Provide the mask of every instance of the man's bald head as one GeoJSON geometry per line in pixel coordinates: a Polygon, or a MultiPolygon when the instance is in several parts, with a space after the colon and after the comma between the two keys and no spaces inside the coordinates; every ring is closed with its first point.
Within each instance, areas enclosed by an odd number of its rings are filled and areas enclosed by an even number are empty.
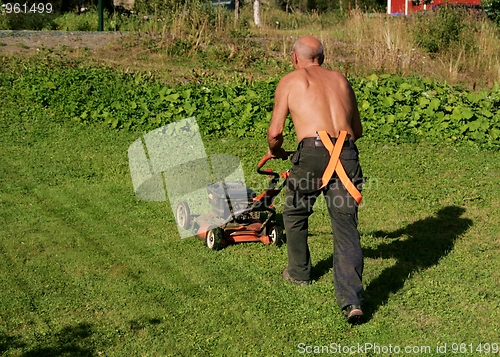
{"type": "Polygon", "coordinates": [[[322,65],[324,58],[324,50],[323,46],[320,41],[316,38],[312,36],[305,36],[296,41],[293,47],[293,51],[300,59],[308,61],[316,62],[320,65],[322,65]]]}

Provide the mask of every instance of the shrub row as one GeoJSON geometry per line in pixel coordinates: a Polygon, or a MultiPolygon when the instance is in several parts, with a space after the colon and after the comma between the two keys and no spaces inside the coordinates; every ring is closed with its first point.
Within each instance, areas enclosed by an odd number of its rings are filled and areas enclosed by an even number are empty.
{"type": "MultiPolygon", "coordinates": [[[[201,85],[188,85],[170,88],[140,73],[129,75],[108,69],[80,66],[69,67],[33,66],[24,69],[20,75],[8,70],[0,71],[0,91],[7,94],[2,100],[23,102],[50,112],[61,121],[71,120],[83,123],[102,123],[114,129],[146,132],[168,123],[195,115],[203,135],[242,137],[248,136],[265,137],[273,106],[273,97],[278,78],[249,83],[245,80],[223,85],[216,83],[201,85]]],[[[492,90],[476,92],[426,79],[414,78],[404,78],[388,75],[373,75],[365,78],[350,78],[357,96],[366,138],[374,141],[395,142],[443,141],[472,144],[489,149],[500,149],[500,114],[497,110],[500,104],[500,88],[496,83],[492,90]]],[[[290,119],[285,129],[285,135],[294,132],[290,119]]]]}
{"type": "Polygon", "coordinates": [[[496,82],[492,91],[482,91],[476,92],[427,79],[413,78],[404,78],[386,75],[379,76],[373,75],[353,82],[353,86],[358,96],[359,106],[365,130],[365,136],[378,141],[405,142],[432,141],[445,141],[472,144],[491,149],[500,149],[500,114],[497,109],[500,104],[500,87],[496,82]]]}

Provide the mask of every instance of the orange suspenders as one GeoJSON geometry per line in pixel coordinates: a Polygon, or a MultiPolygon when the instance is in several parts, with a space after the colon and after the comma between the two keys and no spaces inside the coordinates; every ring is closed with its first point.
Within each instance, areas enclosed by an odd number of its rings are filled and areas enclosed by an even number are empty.
{"type": "Polygon", "coordinates": [[[341,131],[335,145],[332,142],[326,131],[318,131],[318,134],[323,144],[330,154],[330,160],[322,178],[322,184],[321,188],[325,187],[329,182],[335,171],[337,172],[338,177],[349,193],[359,205],[362,199],[362,195],[349,178],[340,160],[340,154],[347,135],[347,131],[341,131]]]}

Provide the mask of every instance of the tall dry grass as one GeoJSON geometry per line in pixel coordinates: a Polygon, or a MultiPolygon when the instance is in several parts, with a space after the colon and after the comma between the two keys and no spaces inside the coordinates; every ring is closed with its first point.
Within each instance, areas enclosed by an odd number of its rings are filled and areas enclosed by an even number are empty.
{"type": "Polygon", "coordinates": [[[478,32],[475,35],[475,42],[477,45],[477,50],[470,52],[468,57],[468,61],[465,66],[464,71],[465,73],[469,73],[474,77],[481,78],[485,76],[491,78],[491,81],[496,81],[500,83],[500,51],[499,30],[491,26],[491,23],[482,22],[478,32]]]}
{"type": "Polygon", "coordinates": [[[393,17],[383,14],[368,15],[356,10],[343,14],[299,14],[287,13],[275,7],[263,5],[262,12],[263,28],[254,27],[251,5],[242,8],[238,21],[234,21],[234,11],[194,4],[179,6],[168,13],[158,14],[138,26],[139,41],[151,51],[163,56],[190,59],[206,67],[216,63],[227,65],[237,71],[259,72],[273,74],[290,70],[290,51],[296,38],[308,34],[316,35],[324,43],[326,51],[326,66],[351,74],[385,73],[431,77],[457,84],[461,83],[469,86],[490,87],[495,82],[500,82],[500,40],[499,29],[485,17],[466,12],[457,14],[433,12],[406,17],[393,17]]]}
{"type": "MultiPolygon", "coordinates": [[[[461,85],[491,87],[495,81],[500,83],[500,32],[498,27],[483,14],[457,9],[445,9],[402,17],[394,17],[383,14],[367,14],[355,9],[344,15],[336,14],[288,14],[278,9],[269,7],[263,17],[264,29],[252,29],[253,36],[261,36],[264,53],[284,61],[290,61],[289,51],[295,40],[303,35],[309,34],[316,35],[325,44],[327,63],[330,67],[346,72],[356,72],[361,74],[378,73],[385,73],[431,77],[461,85]]],[[[246,28],[252,28],[251,18],[243,16],[246,28]]]]}
{"type": "MultiPolygon", "coordinates": [[[[498,28],[486,18],[472,13],[462,14],[458,26],[459,32],[445,42],[439,38],[431,38],[426,42],[422,41],[422,36],[440,36],[439,33],[422,33],[422,19],[418,17],[393,17],[381,15],[369,17],[358,11],[353,11],[340,27],[321,31],[321,37],[326,38],[326,45],[335,49],[340,40],[350,51],[350,56],[344,61],[351,61],[351,67],[362,74],[371,72],[434,77],[454,83],[464,83],[470,85],[491,86],[495,81],[500,83],[500,38],[498,28]],[[431,47],[421,45],[430,41],[440,41],[433,52],[431,47]]],[[[425,22],[440,21],[435,13],[427,13],[425,22]]],[[[331,55],[335,57],[340,52],[332,51],[331,55]]]]}
{"type": "Polygon", "coordinates": [[[408,35],[410,29],[410,25],[407,18],[401,17],[378,16],[368,17],[360,11],[353,11],[344,26],[344,32],[345,40],[352,45],[354,58],[354,63],[356,67],[364,70],[399,74],[406,75],[422,71],[428,61],[428,57],[418,49],[408,35]]]}

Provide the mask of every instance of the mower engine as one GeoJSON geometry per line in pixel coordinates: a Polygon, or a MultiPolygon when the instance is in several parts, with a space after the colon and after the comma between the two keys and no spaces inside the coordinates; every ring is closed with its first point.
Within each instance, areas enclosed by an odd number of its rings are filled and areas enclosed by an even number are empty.
{"type": "Polygon", "coordinates": [[[256,194],[254,191],[248,188],[240,181],[235,181],[233,182],[218,182],[207,186],[208,196],[213,212],[218,216],[224,219],[228,219],[232,215],[234,215],[248,208],[256,194]]]}

